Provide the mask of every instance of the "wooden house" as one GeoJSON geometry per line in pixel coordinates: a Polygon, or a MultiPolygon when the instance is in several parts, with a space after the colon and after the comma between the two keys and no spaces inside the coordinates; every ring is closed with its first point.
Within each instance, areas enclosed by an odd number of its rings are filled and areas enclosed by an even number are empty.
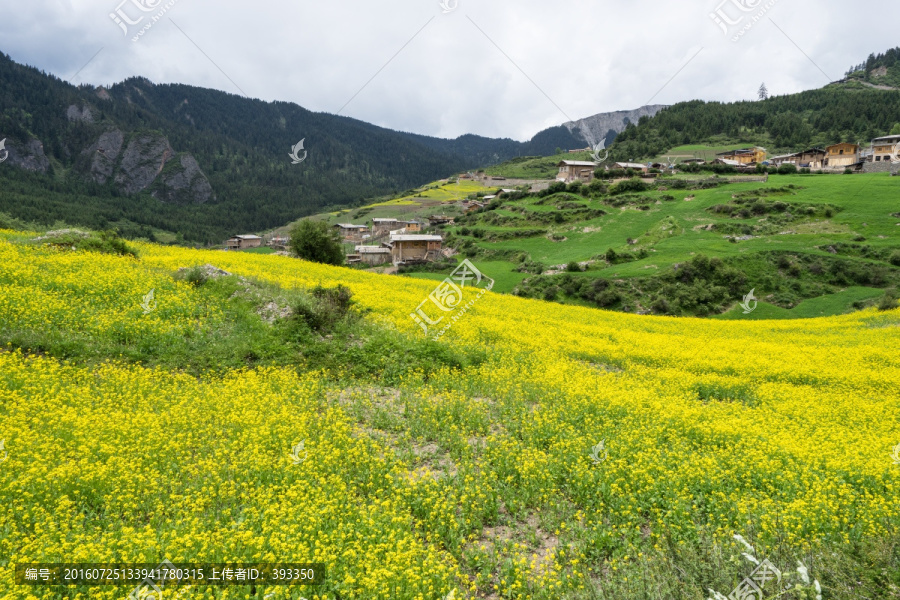
{"type": "Polygon", "coordinates": [[[639,163],[623,162],[617,162],[612,165],[612,169],[630,169],[642,172],[643,173],[647,173],[649,169],[648,165],[639,163]]]}
{"type": "Polygon", "coordinates": [[[827,168],[845,168],[860,162],[859,145],[850,143],[840,143],[825,147],[826,155],[823,165],[827,168]]]}
{"type": "Polygon", "coordinates": [[[760,147],[737,149],[719,153],[716,156],[721,159],[735,161],[742,165],[760,163],[766,160],[767,153],[765,149],[760,147]]]}
{"type": "Polygon", "coordinates": [[[557,164],[559,169],[557,180],[567,183],[571,183],[578,180],[588,184],[593,178],[597,163],[586,161],[577,161],[563,160],[557,164]]]}
{"type": "Polygon", "coordinates": [[[872,162],[890,162],[900,160],[900,135],[893,135],[873,139],[872,144],[872,162]]]}
{"type": "Polygon", "coordinates": [[[259,247],[262,245],[262,238],[255,235],[236,235],[226,241],[226,247],[230,250],[236,250],[259,247]]]}
{"type": "Polygon", "coordinates": [[[392,229],[393,230],[400,228],[400,222],[395,218],[372,218],[372,235],[375,236],[388,235],[392,229]]]}
{"type": "Polygon", "coordinates": [[[359,245],[355,247],[356,254],[359,258],[359,262],[366,263],[370,265],[380,265],[386,263],[391,262],[392,258],[392,253],[390,248],[383,246],[359,245]]]}
{"type": "Polygon", "coordinates": [[[359,225],[344,223],[340,223],[334,226],[334,227],[338,229],[342,239],[346,241],[361,240],[363,234],[368,233],[368,227],[365,225],[359,225]]]}
{"type": "Polygon", "coordinates": [[[442,248],[442,237],[438,235],[424,235],[402,234],[391,236],[387,244],[390,248],[392,261],[395,264],[410,262],[419,262],[436,260],[440,255],[442,248]]]}

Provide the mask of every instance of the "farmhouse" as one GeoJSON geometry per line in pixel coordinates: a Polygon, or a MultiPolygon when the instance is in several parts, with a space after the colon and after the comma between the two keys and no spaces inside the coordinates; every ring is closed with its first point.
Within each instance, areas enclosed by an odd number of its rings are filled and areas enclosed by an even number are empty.
{"type": "Polygon", "coordinates": [[[859,157],[859,145],[850,143],[840,143],[825,147],[825,150],[827,154],[824,161],[824,166],[830,168],[845,168],[860,162],[859,157]]]}
{"type": "Polygon", "coordinates": [[[391,261],[391,249],[383,246],[359,245],[354,248],[360,261],[372,265],[380,265],[391,261]]]}
{"type": "Polygon", "coordinates": [[[396,218],[372,218],[372,233],[374,236],[387,235],[392,230],[398,229],[400,224],[396,218]]]}
{"type": "Polygon", "coordinates": [[[876,138],[872,141],[872,162],[896,161],[900,161],[900,135],[893,135],[876,138]]]}
{"type": "Polygon", "coordinates": [[[433,216],[428,219],[430,226],[434,226],[450,224],[454,223],[454,219],[448,216],[444,215],[438,216],[433,216]]]}
{"type": "Polygon", "coordinates": [[[287,245],[289,241],[288,237],[278,236],[274,236],[267,242],[267,246],[284,249],[287,245]]]}
{"type": "Polygon", "coordinates": [[[351,240],[360,239],[363,234],[368,232],[368,227],[365,225],[358,225],[345,223],[341,223],[333,226],[338,229],[341,236],[344,240],[351,240]]]}
{"type": "Polygon", "coordinates": [[[755,147],[751,148],[739,149],[720,153],[716,157],[726,160],[736,161],[740,164],[745,165],[763,162],[766,158],[767,153],[765,149],[760,147],[755,147]]]}
{"type": "Polygon", "coordinates": [[[581,161],[573,161],[565,160],[558,163],[559,173],[558,171],[557,180],[569,183],[579,180],[586,183],[592,181],[594,171],[597,166],[595,162],[581,161]]]}
{"type": "Polygon", "coordinates": [[[231,250],[236,250],[259,247],[262,245],[262,238],[255,235],[236,235],[226,241],[226,247],[231,250]]]}
{"type": "Polygon", "coordinates": [[[627,162],[617,162],[612,165],[612,168],[617,169],[629,169],[638,170],[645,173],[649,170],[648,166],[644,164],[627,162]]]}
{"type": "Polygon", "coordinates": [[[442,237],[438,235],[418,235],[402,234],[400,235],[392,235],[387,245],[389,245],[393,264],[397,264],[409,262],[418,262],[436,260],[442,251],[442,237]]]}

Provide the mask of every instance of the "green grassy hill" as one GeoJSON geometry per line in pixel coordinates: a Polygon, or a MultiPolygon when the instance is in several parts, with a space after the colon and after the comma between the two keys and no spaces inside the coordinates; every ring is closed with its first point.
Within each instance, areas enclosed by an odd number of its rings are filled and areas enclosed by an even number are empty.
{"type": "MultiPolygon", "coordinates": [[[[833,175],[770,175],[767,182],[730,183],[729,177],[681,174],[649,183],[632,180],[624,185],[595,182],[590,186],[556,184],[546,192],[501,197],[475,213],[461,215],[456,204],[432,205],[406,197],[345,213],[324,216],[336,222],[353,218],[451,213],[457,218],[454,225],[434,230],[446,235],[446,244],[477,263],[496,282],[495,291],[571,304],[654,314],[745,317],[735,306],[752,288],[761,302],[752,318],[798,318],[839,314],[882,303],[889,305],[900,280],[900,179],[883,174],[833,175]]],[[[449,273],[455,261],[442,269],[428,268],[400,270],[412,277],[440,280],[449,273]]]]}

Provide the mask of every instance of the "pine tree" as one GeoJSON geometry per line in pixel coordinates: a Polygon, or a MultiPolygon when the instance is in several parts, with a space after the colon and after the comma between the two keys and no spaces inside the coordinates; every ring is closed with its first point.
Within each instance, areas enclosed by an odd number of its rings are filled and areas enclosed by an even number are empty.
{"type": "Polygon", "coordinates": [[[769,95],[767,88],[765,84],[766,83],[762,83],[758,91],[758,94],[759,100],[764,100],[768,99],[769,95]]]}

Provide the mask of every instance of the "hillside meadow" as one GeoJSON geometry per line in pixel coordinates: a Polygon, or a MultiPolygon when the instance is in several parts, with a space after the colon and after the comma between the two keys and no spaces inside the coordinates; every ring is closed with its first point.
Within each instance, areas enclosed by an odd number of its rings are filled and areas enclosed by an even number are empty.
{"type": "Polygon", "coordinates": [[[63,588],[14,586],[12,565],[28,562],[322,562],[328,571],[325,584],[314,587],[199,587],[171,590],[171,597],[337,600],[478,598],[533,599],[703,598],[732,591],[754,569],[738,534],[800,586],[785,598],[816,597],[797,576],[798,560],[821,585],[823,598],[892,598],[900,594],[900,467],[891,456],[900,439],[900,310],[798,320],[717,320],[629,315],[485,292],[438,341],[427,337],[410,315],[434,289],[437,282],[385,276],[273,256],[134,244],[138,258],[40,245],[30,233],[4,231],[0,233],[0,432],[6,457],[0,464],[0,587],[2,598],[126,598],[126,587],[63,588]],[[338,285],[352,290],[353,314],[330,329],[300,323],[299,305],[338,285]],[[179,269],[209,264],[232,274],[214,279],[175,275],[179,269]],[[299,465],[290,454],[301,441],[307,454],[299,465]]]}

